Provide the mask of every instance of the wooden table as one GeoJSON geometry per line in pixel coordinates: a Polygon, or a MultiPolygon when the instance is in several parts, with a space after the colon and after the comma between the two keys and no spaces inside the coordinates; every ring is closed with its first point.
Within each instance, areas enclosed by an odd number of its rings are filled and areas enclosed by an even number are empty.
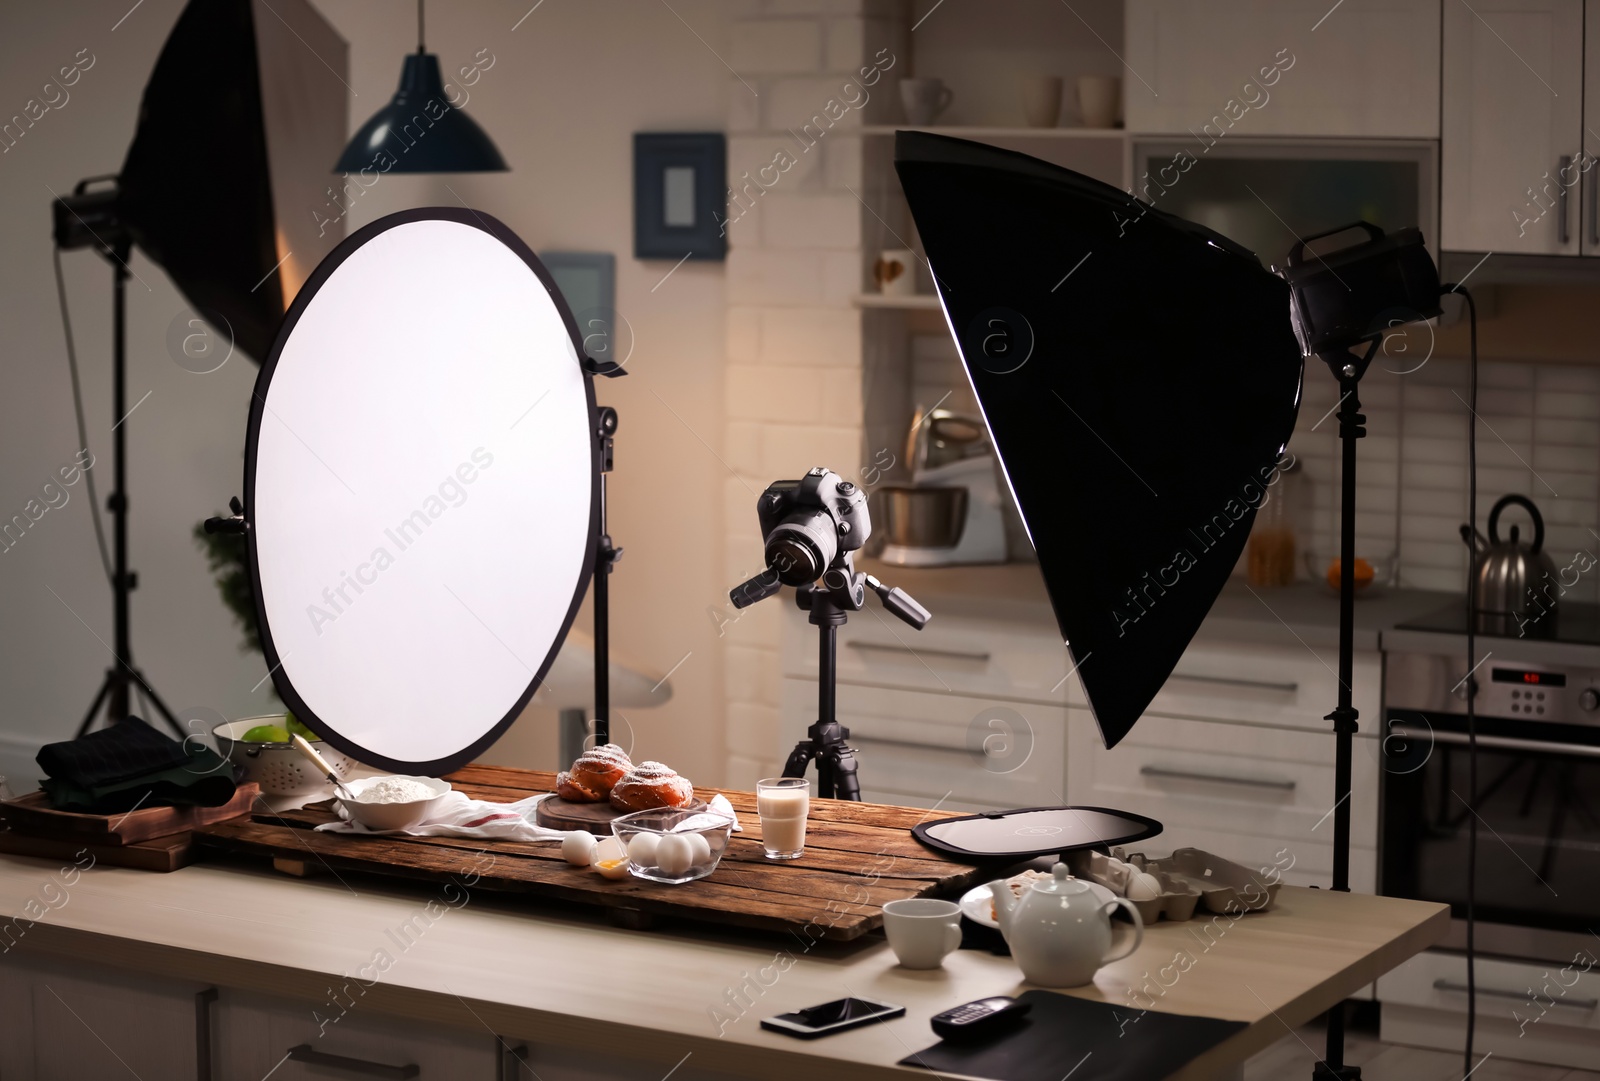
{"type": "MultiPolygon", "coordinates": [[[[474,890],[469,901],[440,918],[366,994],[361,1008],[480,1033],[491,1031],[542,1044],[620,1054],[665,1074],[687,1055],[673,1081],[690,1081],[706,1072],[777,1081],[883,1081],[934,1076],[895,1063],[934,1042],[927,1018],[964,1000],[1025,990],[1013,961],[974,951],[957,951],[934,973],[901,970],[878,934],[849,943],[785,941],[714,929],[637,932],[536,908],[525,898],[474,890]],[[759,1030],[759,1018],[850,994],[906,1005],[901,1019],[806,1043],[759,1030]]],[[[367,965],[389,929],[404,924],[438,893],[437,885],[328,877],[302,881],[247,866],[197,865],[166,875],[97,866],[76,880],[69,900],[33,926],[17,948],[316,1002],[324,1002],[330,982],[367,965]]],[[[1273,911],[1215,923],[1157,924],[1134,955],[1102,968],[1093,985],[1067,993],[1124,1005],[1150,987],[1153,1008],[1244,1021],[1249,1026],[1174,1075],[1186,1081],[1227,1076],[1238,1064],[1445,935],[1449,911],[1439,904],[1284,887],[1273,911]],[[1172,965],[1181,952],[1193,959],[1179,975],[1172,965]]],[[[55,869],[42,861],[0,856],[0,917],[19,913],[55,869]]]]}

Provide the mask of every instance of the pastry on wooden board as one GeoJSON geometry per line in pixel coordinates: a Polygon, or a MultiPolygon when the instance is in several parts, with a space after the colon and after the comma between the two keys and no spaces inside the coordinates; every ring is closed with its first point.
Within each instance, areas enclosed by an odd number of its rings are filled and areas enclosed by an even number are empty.
{"type": "Polygon", "coordinates": [[[610,802],[613,807],[628,812],[661,808],[676,808],[688,805],[693,800],[693,789],[690,781],[662,763],[653,761],[644,761],[630,771],[610,791],[610,802]]]}
{"type": "Polygon", "coordinates": [[[557,773],[556,790],[559,797],[570,802],[583,803],[599,803],[607,801],[615,787],[634,767],[627,753],[615,744],[600,744],[585,752],[573,762],[571,769],[557,773]]]}

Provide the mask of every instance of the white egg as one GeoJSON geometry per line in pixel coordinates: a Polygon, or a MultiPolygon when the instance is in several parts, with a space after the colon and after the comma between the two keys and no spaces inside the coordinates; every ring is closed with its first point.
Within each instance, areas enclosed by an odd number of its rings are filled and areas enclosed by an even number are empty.
{"type": "Polygon", "coordinates": [[[695,848],[687,835],[668,834],[661,837],[656,850],[656,865],[662,875],[669,877],[677,877],[685,874],[693,867],[695,848]]]}
{"type": "Polygon", "coordinates": [[[693,849],[692,866],[699,866],[711,862],[711,846],[705,835],[697,833],[686,835],[693,849]]]}
{"type": "Polygon", "coordinates": [[[592,854],[592,865],[604,877],[611,879],[622,879],[629,876],[627,852],[621,840],[615,837],[607,837],[599,841],[592,854]]]}
{"type": "Polygon", "coordinates": [[[633,834],[627,843],[628,855],[631,862],[643,866],[647,866],[655,864],[660,835],[642,832],[633,834]]]}
{"type": "Polygon", "coordinates": [[[1139,872],[1130,876],[1127,889],[1127,898],[1132,901],[1142,901],[1155,899],[1160,896],[1162,889],[1159,879],[1153,874],[1146,872],[1139,872]]]}
{"type": "Polygon", "coordinates": [[[581,867],[590,866],[598,841],[594,834],[581,830],[568,832],[563,839],[561,847],[562,856],[571,865],[581,867]]]}

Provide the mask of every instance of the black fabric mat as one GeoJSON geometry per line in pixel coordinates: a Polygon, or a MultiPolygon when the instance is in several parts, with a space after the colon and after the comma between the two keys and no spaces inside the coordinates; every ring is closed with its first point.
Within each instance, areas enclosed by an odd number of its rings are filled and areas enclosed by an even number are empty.
{"type": "Polygon", "coordinates": [[[960,918],[960,927],[962,934],[962,940],[960,948],[980,950],[1003,956],[1010,956],[1010,949],[1000,931],[975,922],[963,914],[960,918]]]}
{"type": "Polygon", "coordinates": [[[49,777],[83,788],[92,788],[184,765],[190,754],[179,742],[155,730],[138,717],[131,717],[73,740],[47,744],[38,751],[35,759],[49,777]]]}
{"type": "Polygon", "coordinates": [[[1030,1014],[1008,1030],[982,1042],[940,1043],[900,1060],[900,1065],[1004,1081],[1060,1081],[1068,1075],[1074,1081],[1160,1081],[1205,1051],[1247,1027],[1246,1023],[1136,1009],[1082,999],[1046,990],[1032,990],[1018,997],[1032,1006],[1030,1014]]]}

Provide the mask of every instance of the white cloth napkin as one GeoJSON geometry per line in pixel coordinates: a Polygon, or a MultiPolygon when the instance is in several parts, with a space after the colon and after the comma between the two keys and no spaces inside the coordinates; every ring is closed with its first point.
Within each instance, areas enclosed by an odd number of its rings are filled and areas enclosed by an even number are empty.
{"type": "MultiPolygon", "coordinates": [[[[372,835],[452,836],[526,842],[559,841],[565,837],[567,831],[540,826],[534,821],[536,805],[554,794],[546,793],[512,803],[500,803],[471,799],[459,791],[453,790],[440,797],[428,819],[406,830],[372,830],[351,820],[340,802],[336,800],[333,805],[342,820],[317,826],[316,831],[372,835]]],[[[728,800],[719,793],[709,803],[710,808],[726,814],[734,819],[734,831],[741,830],[737,816],[728,800]]]]}

